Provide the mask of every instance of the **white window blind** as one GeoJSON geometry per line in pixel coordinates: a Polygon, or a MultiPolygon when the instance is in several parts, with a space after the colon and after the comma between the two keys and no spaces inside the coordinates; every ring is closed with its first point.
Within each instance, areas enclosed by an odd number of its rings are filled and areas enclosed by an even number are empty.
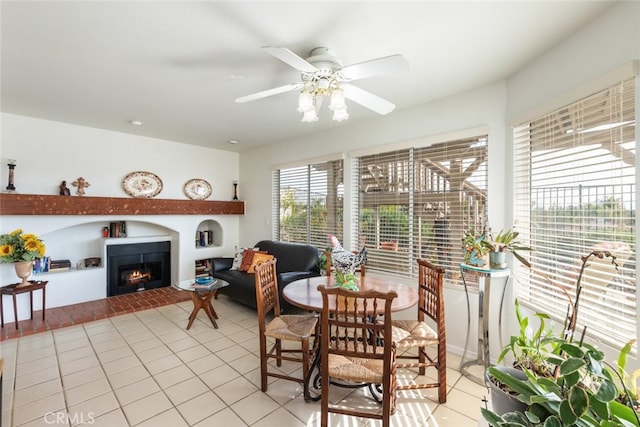
{"type": "Polygon", "coordinates": [[[574,300],[577,278],[581,263],[580,258],[595,250],[607,250],[617,256],[618,270],[610,263],[610,259],[592,259],[583,276],[578,315],[578,332],[587,326],[587,332],[611,344],[618,345],[636,337],[636,253],[635,228],[636,203],[635,80],[631,79],[514,128],[516,178],[516,213],[522,235],[532,246],[531,258],[532,268],[517,270],[518,298],[532,308],[548,313],[561,322],[566,318],[569,301],[565,291],[574,300]]]}
{"type": "Polygon", "coordinates": [[[343,160],[331,161],[291,168],[276,170],[273,174],[273,215],[274,221],[273,238],[282,241],[308,243],[324,250],[329,244],[327,234],[334,234],[342,240],[343,218],[343,160]]]}
{"type": "Polygon", "coordinates": [[[358,231],[351,241],[358,242],[358,249],[366,245],[368,252],[367,269],[402,275],[415,275],[416,258],[425,258],[444,267],[449,277],[457,277],[462,257],[461,241],[464,231],[472,226],[481,229],[485,226],[487,189],[487,135],[425,146],[359,157],[352,161],[353,182],[358,184],[359,190],[352,206],[353,229],[358,231]]]}

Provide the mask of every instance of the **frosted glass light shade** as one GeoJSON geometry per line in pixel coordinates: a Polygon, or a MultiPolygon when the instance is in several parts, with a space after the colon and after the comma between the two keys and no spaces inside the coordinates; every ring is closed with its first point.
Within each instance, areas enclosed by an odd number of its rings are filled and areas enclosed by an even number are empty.
{"type": "Polygon", "coordinates": [[[314,107],[314,109],[307,111],[305,111],[303,115],[302,122],[314,122],[318,120],[318,117],[314,107]]]}
{"type": "Polygon", "coordinates": [[[305,113],[312,110],[315,110],[315,106],[313,101],[313,97],[311,93],[302,91],[299,96],[299,103],[297,111],[305,113]]]}

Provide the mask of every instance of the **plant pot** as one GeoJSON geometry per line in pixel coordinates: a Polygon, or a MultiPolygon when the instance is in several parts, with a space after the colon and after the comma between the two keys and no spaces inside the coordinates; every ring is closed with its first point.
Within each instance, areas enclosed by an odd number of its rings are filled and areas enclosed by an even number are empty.
{"type": "Polygon", "coordinates": [[[506,252],[490,252],[489,255],[490,264],[490,268],[495,269],[503,269],[507,267],[506,258],[506,252]]]}
{"type": "Polygon", "coordinates": [[[18,287],[28,286],[30,283],[28,279],[32,273],[33,269],[33,261],[23,261],[14,263],[14,266],[16,274],[21,280],[21,282],[18,287]]]}
{"type": "MultiPolygon", "coordinates": [[[[485,373],[486,383],[490,390],[490,398],[492,410],[497,414],[501,416],[506,413],[511,412],[525,412],[527,408],[526,404],[516,399],[514,395],[503,389],[500,385],[496,384],[496,380],[491,376],[488,370],[485,373]]],[[[525,381],[527,378],[525,373],[521,370],[507,366],[496,366],[494,367],[512,376],[525,381]]]]}

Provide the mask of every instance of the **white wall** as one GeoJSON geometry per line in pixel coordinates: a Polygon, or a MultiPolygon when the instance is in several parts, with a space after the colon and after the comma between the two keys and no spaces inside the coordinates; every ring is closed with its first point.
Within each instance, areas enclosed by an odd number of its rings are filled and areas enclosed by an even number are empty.
{"type": "MultiPolygon", "coordinates": [[[[232,182],[238,179],[239,157],[237,153],[211,149],[168,141],[9,114],[2,114],[2,134],[0,176],[8,177],[7,158],[17,159],[15,174],[15,188],[22,194],[57,194],[61,180],[66,180],[73,197],[77,197],[71,183],[82,175],[91,185],[86,190],[86,196],[129,197],[122,189],[121,181],[128,173],[136,171],[150,171],[163,180],[163,191],[155,198],[188,200],[183,191],[184,183],[193,178],[205,179],[213,186],[213,193],[209,200],[231,200],[233,193],[232,182]]],[[[155,235],[169,236],[172,241],[172,280],[186,279],[194,275],[194,260],[232,254],[238,242],[239,217],[235,215],[166,215],[64,216],[0,216],[0,232],[4,233],[19,228],[39,235],[48,247],[47,254],[55,259],[70,259],[73,264],[87,257],[104,256],[105,240],[101,236],[101,229],[110,221],[120,220],[128,222],[129,236],[138,240],[155,235]],[[220,247],[195,248],[195,236],[198,226],[207,219],[218,222],[224,233],[220,247]]],[[[37,277],[50,282],[47,286],[47,307],[53,307],[106,297],[106,268],[101,269],[48,274],[37,277]]],[[[12,264],[0,264],[0,284],[14,283],[16,279],[12,264]]],[[[28,317],[28,303],[24,301],[18,308],[20,319],[28,317]]],[[[5,315],[12,319],[13,309],[5,304],[5,315]]],[[[40,309],[40,300],[36,297],[35,308],[40,309]]]]}

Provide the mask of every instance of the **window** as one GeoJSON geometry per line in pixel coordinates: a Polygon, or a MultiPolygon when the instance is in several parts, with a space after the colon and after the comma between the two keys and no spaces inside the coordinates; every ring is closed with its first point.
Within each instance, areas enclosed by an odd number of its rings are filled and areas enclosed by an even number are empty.
{"type": "Polygon", "coordinates": [[[416,258],[427,258],[446,268],[449,277],[457,276],[462,258],[461,241],[464,230],[474,227],[482,229],[486,224],[487,180],[487,135],[419,147],[363,156],[353,159],[353,182],[358,184],[359,191],[354,195],[352,218],[358,218],[352,227],[355,233],[351,242],[358,242],[358,249],[366,245],[368,252],[367,269],[402,275],[415,275],[416,258]]]}
{"type": "Polygon", "coordinates": [[[592,259],[582,278],[577,333],[586,325],[590,333],[609,343],[618,345],[636,337],[636,254],[635,228],[636,204],[635,83],[633,79],[621,83],[532,121],[516,127],[514,131],[516,178],[516,212],[522,237],[527,238],[534,249],[531,254],[532,269],[517,270],[518,298],[530,307],[548,313],[561,322],[566,317],[569,301],[565,292],[574,298],[581,257],[595,250],[608,250],[616,256],[619,267],[617,271],[608,259],[592,259]]]}
{"type": "Polygon", "coordinates": [[[335,160],[326,162],[291,168],[277,170],[273,172],[273,214],[274,222],[273,237],[278,240],[290,242],[299,242],[308,243],[322,249],[328,246],[328,234],[334,234],[342,240],[343,221],[342,217],[343,189],[343,160],[335,160]]]}

